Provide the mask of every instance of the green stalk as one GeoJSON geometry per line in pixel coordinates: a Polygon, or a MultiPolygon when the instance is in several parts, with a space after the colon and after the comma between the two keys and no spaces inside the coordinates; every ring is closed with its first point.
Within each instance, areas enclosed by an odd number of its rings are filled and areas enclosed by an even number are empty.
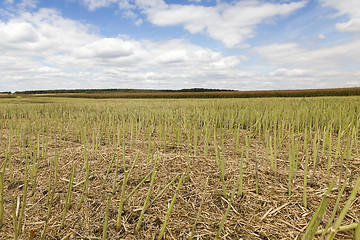
{"type": "Polygon", "coordinates": [[[185,174],[183,174],[180,179],[174,195],[171,202],[165,217],[165,219],[162,226],[159,236],[158,235],[157,240],[161,240],[162,239],[165,232],[166,227],[168,220],[169,220],[172,208],[176,200],[178,193],[183,181],[185,174]]]}
{"type": "Polygon", "coordinates": [[[163,148],[164,154],[166,152],[167,140],[167,136],[166,129],[167,131],[167,126],[168,125],[164,124],[164,144],[163,148]]]}
{"type": "Polygon", "coordinates": [[[152,173],[152,169],[140,182],[131,192],[125,199],[124,202],[126,202],[135,192],[146,180],[152,173]]]}
{"type": "Polygon", "coordinates": [[[243,163],[244,159],[243,152],[243,148],[241,148],[241,155],[240,170],[240,177],[239,188],[238,192],[239,196],[242,196],[243,194],[243,163]]]}
{"type": "Polygon", "coordinates": [[[274,164],[274,155],[272,143],[272,139],[273,138],[269,137],[269,141],[270,153],[270,169],[274,171],[275,171],[274,164]]]}
{"type": "Polygon", "coordinates": [[[127,177],[128,178],[129,178],[134,168],[140,153],[141,152],[137,152],[137,153],[133,162],[128,172],[129,173],[127,177]]]}
{"type": "Polygon", "coordinates": [[[116,231],[120,231],[121,225],[121,217],[123,209],[125,193],[126,186],[128,178],[128,172],[125,172],[124,175],[122,183],[121,193],[119,206],[118,211],[117,220],[116,231]]]}
{"type": "MultiPolygon", "coordinates": [[[[47,216],[46,217],[44,227],[41,236],[41,240],[44,240],[45,238],[47,228],[51,213],[53,201],[54,199],[55,191],[57,183],[57,178],[58,160],[58,155],[57,150],[55,150],[55,154],[54,161],[55,167],[54,186],[52,190],[51,189],[51,181],[52,181],[51,177],[49,178],[49,186],[47,202],[48,206],[47,216]]],[[[52,165],[51,163],[51,167],[50,171],[52,170],[52,165]]],[[[50,173],[49,175],[52,176],[51,172],[50,173]]]]}
{"type": "Polygon", "coordinates": [[[198,154],[197,153],[197,131],[195,128],[194,130],[193,143],[194,155],[198,154]]]}
{"type": "Polygon", "coordinates": [[[107,238],[107,233],[108,219],[109,213],[110,203],[111,195],[108,195],[107,200],[106,209],[104,223],[103,227],[103,231],[102,240],[106,240],[107,238]]]}
{"type": "Polygon", "coordinates": [[[256,194],[260,193],[259,192],[259,182],[258,171],[258,167],[257,152],[255,155],[255,180],[256,184],[255,189],[256,194]]]}
{"type": "Polygon", "coordinates": [[[245,136],[245,141],[246,149],[245,154],[247,163],[248,162],[250,161],[249,156],[249,149],[250,147],[249,140],[248,136],[245,136]]]}
{"type": "Polygon", "coordinates": [[[107,180],[112,166],[115,159],[116,153],[114,153],[114,154],[107,170],[107,173],[106,173],[104,181],[102,185],[102,189],[105,189],[105,185],[107,180]]]}
{"type": "Polygon", "coordinates": [[[204,157],[207,158],[208,154],[209,137],[210,134],[208,132],[208,126],[205,126],[204,124],[205,129],[204,144],[204,157]]]}
{"type": "Polygon", "coordinates": [[[224,198],[227,198],[227,192],[225,182],[225,164],[224,153],[225,149],[223,147],[223,151],[222,155],[220,151],[219,150],[220,159],[219,157],[220,163],[220,171],[222,187],[223,194],[224,198]]]}
{"type": "Polygon", "coordinates": [[[265,164],[266,169],[268,167],[269,157],[269,138],[267,130],[265,133],[265,161],[266,159],[265,164]]]}
{"type": "Polygon", "coordinates": [[[26,158],[25,172],[24,181],[24,189],[23,200],[21,208],[17,221],[17,235],[20,235],[21,226],[23,218],[26,205],[27,196],[28,188],[28,183],[29,181],[27,177],[28,169],[29,166],[28,161],[26,158]]]}
{"type": "Polygon", "coordinates": [[[181,136],[180,137],[181,134],[180,129],[180,125],[178,125],[176,135],[176,140],[177,148],[175,149],[179,149],[180,144],[180,140],[181,136]]]}
{"type": "Polygon", "coordinates": [[[277,146],[278,148],[277,143],[277,134],[275,129],[274,132],[274,154],[273,158],[274,170],[276,173],[277,169],[277,146]]]}
{"type": "Polygon", "coordinates": [[[0,174],[0,229],[3,225],[4,217],[4,176],[7,163],[8,161],[8,157],[7,159],[5,155],[5,161],[3,163],[2,170],[0,174]]]}
{"type": "Polygon", "coordinates": [[[63,229],[64,227],[66,215],[67,210],[69,210],[71,205],[71,197],[73,184],[73,180],[75,171],[75,167],[76,165],[74,163],[70,177],[68,188],[67,196],[64,209],[63,215],[61,223],[60,229],[63,229]]]}
{"type": "Polygon", "coordinates": [[[84,151],[84,157],[85,173],[86,173],[85,180],[82,193],[81,196],[78,206],[78,211],[81,207],[81,205],[83,201],[84,197],[84,195],[88,196],[89,193],[88,190],[89,170],[89,157],[87,151],[86,143],[85,142],[84,151]]]}
{"type": "MultiPolygon", "coordinates": [[[[4,219],[4,175],[5,169],[3,169],[3,170],[0,174],[0,229],[3,225],[4,219]]],[[[6,161],[5,160],[4,166],[6,165],[6,161]]]]}
{"type": "Polygon", "coordinates": [[[10,134],[9,136],[7,149],[8,149],[5,157],[8,157],[6,158],[8,161],[9,172],[10,178],[10,183],[11,183],[13,178],[12,169],[11,153],[11,132],[10,130],[10,134]]]}
{"type": "Polygon", "coordinates": [[[236,190],[237,189],[240,182],[240,175],[233,189],[230,200],[228,201],[228,205],[224,215],[221,223],[215,238],[215,240],[219,239],[220,235],[225,224],[226,219],[230,210],[232,203],[233,202],[236,190]]]}
{"type": "Polygon", "coordinates": [[[140,229],[142,220],[145,212],[147,208],[150,198],[154,183],[156,174],[156,165],[158,157],[158,154],[157,156],[154,165],[152,174],[151,179],[151,180],[148,192],[146,199],[144,203],[144,205],[139,217],[138,222],[135,229],[135,234],[137,234],[140,229]]]}
{"type": "Polygon", "coordinates": [[[217,139],[216,128],[216,124],[214,124],[214,131],[213,136],[214,134],[213,138],[214,136],[214,150],[216,158],[215,161],[216,159],[216,165],[218,166],[220,161],[218,156],[218,152],[217,139]]]}
{"type": "Polygon", "coordinates": [[[334,219],[338,210],[340,201],[342,196],[343,192],[344,191],[347,184],[347,182],[345,181],[342,186],[342,187],[339,191],[336,202],[335,203],[332,213],[332,214],[325,228],[321,237],[322,240],[325,234],[328,230],[333,222],[334,219]]]}
{"type": "Polygon", "coordinates": [[[289,143],[289,148],[288,152],[289,158],[289,165],[288,182],[288,195],[291,196],[292,186],[293,170],[295,162],[294,164],[293,151],[295,150],[291,147],[291,143],[289,143]]]}
{"type": "Polygon", "coordinates": [[[331,232],[327,238],[327,240],[331,240],[334,239],[335,235],[339,228],[343,219],[344,219],[351,205],[357,194],[357,192],[360,186],[360,176],[359,176],[354,186],[350,196],[346,203],[345,204],[343,209],[341,212],[339,217],[334,224],[334,228],[333,226],[334,231],[331,231],[331,232]]]}
{"type": "Polygon", "coordinates": [[[239,147],[239,140],[240,126],[237,127],[236,136],[236,143],[235,147],[236,153],[238,151],[239,147]]]}
{"type": "Polygon", "coordinates": [[[193,239],[193,235],[195,231],[197,223],[200,217],[200,212],[201,214],[202,207],[204,200],[205,195],[208,182],[209,177],[207,177],[207,180],[206,178],[204,189],[200,203],[200,205],[197,213],[196,218],[191,231],[190,238],[191,239],[193,239]]]}
{"type": "Polygon", "coordinates": [[[329,135],[330,135],[328,139],[329,143],[328,141],[328,159],[327,170],[327,174],[331,173],[330,172],[331,165],[332,159],[332,135],[330,131],[329,135]]]}
{"type": "Polygon", "coordinates": [[[331,191],[335,184],[335,182],[334,182],[330,184],[329,188],[325,194],[324,198],[323,198],[315,212],[306,228],[306,230],[304,234],[301,239],[302,240],[309,240],[313,239],[314,236],[321,219],[323,215],[327,204],[330,198],[329,194],[330,194],[331,191]]]}
{"type": "Polygon", "coordinates": [[[187,169],[186,173],[188,181],[190,178],[190,174],[189,176],[190,172],[190,151],[188,143],[187,146],[187,169]]]}
{"type": "Polygon", "coordinates": [[[154,197],[154,199],[148,204],[147,209],[163,194],[173,182],[177,179],[180,174],[177,174],[166,186],[162,189],[156,197],[154,197]]]}
{"type": "Polygon", "coordinates": [[[151,145],[152,147],[151,142],[151,133],[149,133],[148,148],[147,159],[147,163],[149,163],[151,152],[151,145]]]}
{"type": "MultiPolygon", "coordinates": [[[[357,227],[356,227],[354,235],[353,240],[357,240],[360,239],[360,221],[358,224],[357,222],[357,227]]],[[[340,227],[339,230],[340,232],[340,227]]]]}
{"type": "Polygon", "coordinates": [[[18,240],[18,232],[17,228],[18,224],[18,217],[16,211],[16,207],[15,198],[13,195],[12,200],[12,208],[13,222],[14,236],[14,240],[18,240]]]}
{"type": "Polygon", "coordinates": [[[115,193],[115,189],[117,185],[117,180],[116,182],[118,169],[119,163],[119,153],[117,153],[116,160],[115,169],[114,176],[114,180],[112,190],[113,195],[115,193]]]}
{"type": "MultiPolygon", "coordinates": [[[[350,230],[355,229],[360,225],[357,223],[352,224],[343,226],[341,226],[339,227],[338,232],[350,230]]],[[[320,235],[320,234],[324,235],[324,234],[328,233],[328,229],[320,229],[322,230],[318,230],[315,234],[316,235],[320,235]]],[[[354,238],[354,240],[358,240],[360,238],[354,238]]]]}
{"type": "Polygon", "coordinates": [[[122,151],[123,165],[123,171],[126,172],[126,164],[125,151],[126,153],[125,148],[125,137],[123,134],[123,138],[122,151]]]}
{"type": "Polygon", "coordinates": [[[315,134],[313,141],[313,170],[312,175],[310,181],[311,184],[313,184],[314,179],[315,175],[318,162],[319,156],[318,157],[319,147],[319,143],[317,143],[317,135],[315,134]]]}
{"type": "Polygon", "coordinates": [[[307,183],[308,167],[308,162],[309,158],[307,148],[305,151],[305,156],[304,173],[304,178],[303,195],[303,204],[304,208],[307,208],[307,183]]]}

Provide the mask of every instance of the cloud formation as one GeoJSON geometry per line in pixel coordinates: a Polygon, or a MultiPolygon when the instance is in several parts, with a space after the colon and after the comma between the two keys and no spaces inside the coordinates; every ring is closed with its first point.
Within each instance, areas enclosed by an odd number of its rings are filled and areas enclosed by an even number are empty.
{"type": "Polygon", "coordinates": [[[152,29],[164,29],[170,26],[177,26],[186,30],[189,34],[176,38],[166,37],[166,40],[150,40],[143,37],[126,36],[119,32],[110,36],[103,36],[97,26],[88,24],[86,20],[79,21],[71,19],[59,10],[35,7],[39,2],[32,0],[6,1],[12,8],[0,10],[0,91],[17,90],[73,88],[136,88],[173,89],[194,87],[239,89],[244,90],[338,87],[360,86],[360,40],[351,37],[335,39],[345,32],[353,32],[346,36],[357,36],[359,12],[353,10],[359,5],[358,1],[345,0],[341,1],[321,0],[322,6],[334,8],[339,16],[349,16],[348,22],[338,22],[331,32],[323,28],[314,31],[311,40],[307,32],[302,34],[308,38],[291,39],[277,38],[270,45],[266,39],[256,42],[257,28],[260,24],[270,23],[277,28],[277,22],[305,6],[307,1],[282,1],[278,3],[255,0],[233,1],[229,3],[218,1],[216,5],[208,6],[202,5],[197,1],[190,1],[186,4],[168,4],[162,0],[80,0],[71,2],[75,4],[82,3],[92,15],[99,7],[110,7],[123,11],[124,17],[140,24],[144,21],[150,21],[152,29]],[[210,38],[221,41],[224,47],[213,48],[201,46],[201,41],[191,42],[191,38],[185,39],[193,34],[206,40],[210,38]],[[304,44],[303,39],[308,39],[309,44],[304,44]],[[246,45],[248,49],[236,49],[246,45]]]}
{"type": "Polygon", "coordinates": [[[311,86],[324,87],[337,87],[335,86],[352,87],[360,85],[360,69],[356,67],[360,65],[360,60],[358,57],[360,53],[360,40],[353,40],[346,43],[328,47],[323,47],[316,49],[307,49],[300,46],[296,43],[273,44],[254,48],[254,50],[263,60],[267,66],[272,66],[277,69],[270,72],[269,75],[273,81],[279,83],[283,81],[285,85],[288,80],[287,86],[291,82],[299,88],[315,88],[311,86]]]}
{"type": "Polygon", "coordinates": [[[333,8],[337,10],[339,15],[348,15],[350,19],[348,22],[340,23],[336,24],[336,27],[338,31],[343,32],[360,32],[360,1],[356,0],[320,0],[323,5],[329,7],[333,8]]]}
{"type": "Polygon", "coordinates": [[[102,87],[105,81],[108,87],[167,88],[184,87],[188,84],[201,85],[206,86],[206,80],[220,77],[234,79],[243,73],[239,72],[238,65],[247,58],[243,56],[224,56],[220,53],[203,47],[192,44],[185,40],[178,39],[156,42],[145,40],[140,41],[119,36],[114,38],[106,38],[92,32],[92,27],[88,25],[62,17],[61,12],[51,9],[41,9],[35,13],[26,12],[5,22],[0,22],[0,48],[2,80],[0,84],[0,88],[4,88],[7,83],[11,89],[15,89],[19,82],[23,82],[24,88],[51,88],[55,81],[58,88],[76,88],[81,86],[94,87],[102,87]],[[26,85],[27,81],[32,85],[26,85]]]}
{"type": "Polygon", "coordinates": [[[138,16],[134,11],[139,11],[145,16],[148,21],[157,26],[181,26],[187,31],[193,34],[206,34],[212,38],[221,41],[228,48],[245,47],[244,41],[255,36],[255,30],[257,25],[274,17],[287,15],[305,6],[307,1],[299,1],[287,3],[270,3],[257,0],[247,1],[238,1],[231,3],[225,3],[219,2],[214,6],[204,6],[193,4],[168,4],[162,0],[81,0],[90,10],[94,10],[95,8],[108,6],[118,1],[119,8],[124,10],[124,15],[138,16]]]}

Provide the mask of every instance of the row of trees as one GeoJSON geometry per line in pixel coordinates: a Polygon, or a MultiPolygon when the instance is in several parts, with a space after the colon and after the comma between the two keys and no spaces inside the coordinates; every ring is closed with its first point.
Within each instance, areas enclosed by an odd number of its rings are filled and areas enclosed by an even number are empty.
{"type": "Polygon", "coordinates": [[[208,89],[202,88],[201,88],[190,88],[192,89],[170,90],[163,90],[141,89],[73,89],[45,90],[38,90],[22,91],[18,91],[14,93],[17,94],[53,94],[68,93],[73,94],[71,93],[84,94],[93,94],[114,93],[165,93],[186,92],[209,92],[230,91],[234,91],[232,90],[208,89]]]}
{"type": "Polygon", "coordinates": [[[58,97],[64,97],[87,98],[121,98],[249,98],[272,97],[311,97],[334,96],[353,96],[360,95],[360,88],[340,88],[338,89],[324,89],[302,90],[287,90],[265,91],[187,91],[172,91],[166,92],[162,91],[152,92],[144,92],[102,93],[90,93],[86,94],[80,93],[69,94],[65,93],[61,94],[50,94],[45,96],[58,97]]]}
{"type": "Polygon", "coordinates": [[[66,97],[89,98],[246,98],[269,97],[309,97],[332,96],[351,96],[360,95],[360,87],[354,87],[352,88],[315,89],[299,90],[285,90],[251,91],[240,91],[230,90],[214,89],[196,88],[176,90],[159,90],[137,89],[88,89],[56,90],[44,90],[22,91],[18,91],[13,94],[10,92],[0,92],[0,97],[32,96],[37,95],[53,97],[66,97]]]}

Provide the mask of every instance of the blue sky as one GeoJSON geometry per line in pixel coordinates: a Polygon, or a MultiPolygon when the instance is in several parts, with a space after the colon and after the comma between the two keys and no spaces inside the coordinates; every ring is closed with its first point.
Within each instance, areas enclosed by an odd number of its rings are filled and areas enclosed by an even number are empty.
{"type": "Polygon", "coordinates": [[[189,0],[185,1],[139,0],[1,0],[0,8],[0,91],[13,91],[43,89],[106,88],[175,89],[196,87],[247,90],[298,89],[344,87],[360,86],[360,0],[273,0],[269,1],[253,0],[189,0]]]}

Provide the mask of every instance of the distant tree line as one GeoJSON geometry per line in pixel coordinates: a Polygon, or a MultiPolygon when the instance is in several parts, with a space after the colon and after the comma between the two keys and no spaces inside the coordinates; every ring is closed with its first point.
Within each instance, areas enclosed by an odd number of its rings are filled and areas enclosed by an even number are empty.
{"type": "Polygon", "coordinates": [[[197,91],[172,91],[164,92],[164,90],[152,92],[126,92],[104,93],[69,93],[49,94],[43,96],[56,97],[88,98],[102,99],[103,98],[249,98],[272,97],[313,97],[336,96],[353,96],[360,95],[360,88],[340,88],[336,89],[323,89],[301,90],[284,90],[262,91],[197,91]]]}
{"type": "MultiPolygon", "coordinates": [[[[218,89],[195,88],[176,90],[160,90],[138,89],[74,89],[68,90],[64,89],[60,90],[43,90],[21,91],[16,92],[11,96],[34,96],[38,95],[52,97],[64,97],[87,98],[247,98],[270,97],[310,97],[333,96],[353,96],[360,95],[360,87],[354,87],[352,88],[315,89],[291,90],[275,90],[253,91],[242,91],[218,89]]],[[[8,96],[12,92],[3,92],[2,97],[8,96]]]]}
{"type": "Polygon", "coordinates": [[[204,92],[235,91],[233,90],[216,89],[196,88],[190,88],[192,89],[170,90],[163,90],[141,89],[69,89],[47,90],[38,90],[20,91],[16,91],[15,94],[53,94],[68,93],[73,94],[71,93],[87,94],[91,94],[112,93],[157,93],[186,92],[204,92]]]}

